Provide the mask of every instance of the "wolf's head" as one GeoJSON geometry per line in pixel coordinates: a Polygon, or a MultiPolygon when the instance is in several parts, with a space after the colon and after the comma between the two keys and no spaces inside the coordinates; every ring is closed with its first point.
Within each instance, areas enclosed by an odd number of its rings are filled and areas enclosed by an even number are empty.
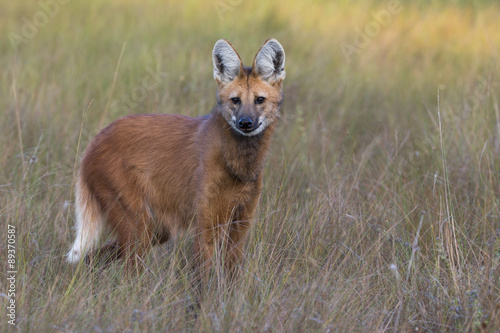
{"type": "Polygon", "coordinates": [[[252,67],[244,67],[238,54],[227,40],[221,39],[214,45],[213,54],[214,77],[218,84],[217,98],[218,108],[233,130],[244,136],[254,136],[261,133],[279,117],[279,110],[283,99],[282,82],[286,74],[284,69],[285,59],[284,49],[276,39],[267,39],[255,56],[252,67]]]}

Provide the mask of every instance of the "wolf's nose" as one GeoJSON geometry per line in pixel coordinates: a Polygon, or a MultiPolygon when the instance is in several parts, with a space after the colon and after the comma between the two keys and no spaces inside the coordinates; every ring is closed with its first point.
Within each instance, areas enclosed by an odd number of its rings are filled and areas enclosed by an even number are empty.
{"type": "Polygon", "coordinates": [[[242,117],[238,122],[239,128],[242,129],[250,129],[252,127],[253,123],[252,119],[251,119],[248,117],[242,117]]]}

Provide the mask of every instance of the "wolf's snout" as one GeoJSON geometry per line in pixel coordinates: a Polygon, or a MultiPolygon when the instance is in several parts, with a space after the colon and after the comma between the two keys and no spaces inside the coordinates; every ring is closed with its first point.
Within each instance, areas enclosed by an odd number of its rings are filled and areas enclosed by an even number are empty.
{"type": "Polygon", "coordinates": [[[254,123],[250,117],[243,117],[239,119],[238,124],[239,128],[243,130],[248,130],[252,128],[253,124],[254,123]]]}

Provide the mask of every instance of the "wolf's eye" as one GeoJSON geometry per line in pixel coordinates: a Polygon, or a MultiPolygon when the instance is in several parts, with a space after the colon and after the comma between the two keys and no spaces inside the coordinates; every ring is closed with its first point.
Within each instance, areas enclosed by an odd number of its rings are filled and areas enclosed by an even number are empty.
{"type": "Polygon", "coordinates": [[[236,105],[240,103],[240,98],[236,97],[232,97],[234,98],[231,98],[231,101],[234,102],[232,103],[236,105]]]}
{"type": "Polygon", "coordinates": [[[260,97],[262,96],[258,97],[255,99],[255,103],[257,104],[261,104],[265,101],[265,97],[260,97]]]}

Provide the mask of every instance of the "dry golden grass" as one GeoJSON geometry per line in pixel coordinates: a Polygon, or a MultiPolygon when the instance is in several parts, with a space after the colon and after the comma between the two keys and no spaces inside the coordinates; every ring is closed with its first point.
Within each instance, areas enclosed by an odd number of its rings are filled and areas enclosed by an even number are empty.
{"type": "MultiPolygon", "coordinates": [[[[24,1],[3,3],[0,24],[4,37],[0,44],[0,219],[2,229],[0,262],[7,266],[7,225],[16,226],[16,327],[9,324],[3,311],[0,330],[49,332],[58,331],[280,331],[285,332],[322,331],[477,331],[494,332],[500,330],[500,77],[499,73],[500,35],[498,24],[500,9],[496,1],[432,1],[400,2],[400,10],[347,59],[340,45],[354,45],[358,30],[375,24],[373,13],[388,9],[389,1],[289,1],[285,4],[266,1],[174,1],[97,0],[60,3],[52,15],[38,3],[24,1]],[[267,166],[264,192],[236,284],[228,293],[217,274],[199,309],[192,310],[191,239],[185,238],[156,249],[145,261],[148,268],[142,277],[124,279],[120,263],[100,273],[67,265],[63,258],[72,240],[74,169],[81,151],[102,126],[123,115],[144,112],[178,113],[193,116],[208,113],[215,103],[215,83],[212,78],[211,50],[216,39],[228,38],[248,65],[257,47],[268,37],[278,38],[287,54],[283,118],[267,166]],[[38,25],[16,49],[8,39],[29,31],[26,21],[38,25]],[[141,88],[144,77],[155,76],[159,85],[149,90],[141,88]]],[[[8,302],[7,268],[0,272],[0,305],[4,312],[8,302]]]]}

